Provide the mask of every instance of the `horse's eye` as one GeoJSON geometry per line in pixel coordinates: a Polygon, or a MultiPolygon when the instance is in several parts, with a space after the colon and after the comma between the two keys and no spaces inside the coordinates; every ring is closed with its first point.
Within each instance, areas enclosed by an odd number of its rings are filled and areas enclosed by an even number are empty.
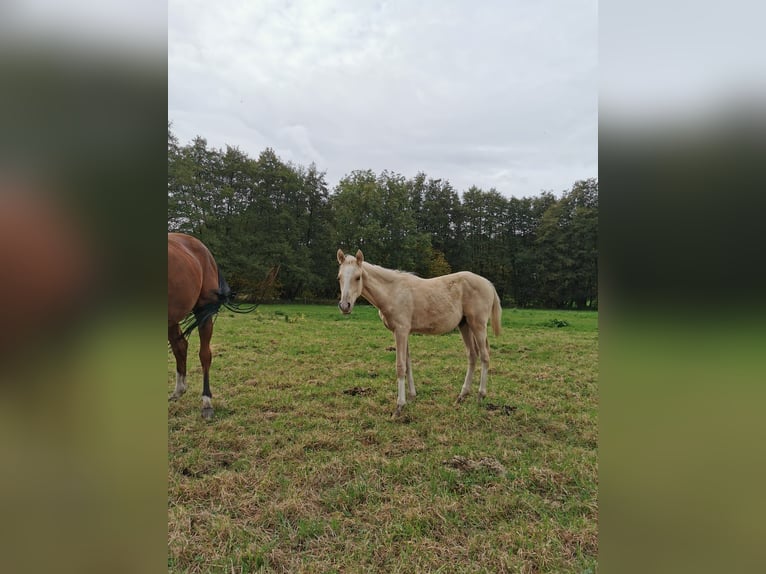
{"type": "Polygon", "coordinates": [[[356,281],[360,281],[361,279],[361,277],[356,277],[356,281]]]}

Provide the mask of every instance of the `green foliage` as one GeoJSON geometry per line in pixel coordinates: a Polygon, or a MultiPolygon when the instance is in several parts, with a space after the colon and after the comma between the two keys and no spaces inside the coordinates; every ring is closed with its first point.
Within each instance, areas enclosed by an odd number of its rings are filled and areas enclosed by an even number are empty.
{"type": "Polygon", "coordinates": [[[592,309],[597,307],[598,248],[598,184],[595,178],[577,182],[558,199],[549,191],[532,198],[506,198],[494,189],[486,191],[473,186],[460,197],[447,180],[429,178],[422,172],[410,179],[390,171],[355,170],[343,177],[331,192],[315,163],[307,167],[283,162],[270,147],[253,160],[234,146],[221,150],[209,148],[205,139],[198,136],[187,146],[181,146],[168,126],[168,229],[193,234],[209,245],[232,288],[245,296],[298,300],[331,300],[337,296],[335,251],[340,247],[350,253],[363,249],[366,259],[382,266],[414,272],[427,278],[465,269],[490,278],[506,306],[592,309]],[[263,292],[263,282],[270,270],[278,266],[281,272],[268,294],[263,292]]]}
{"type": "Polygon", "coordinates": [[[443,253],[437,250],[433,250],[428,271],[428,277],[436,277],[448,274],[452,272],[452,270],[443,253]]]}
{"type": "Polygon", "coordinates": [[[578,181],[570,192],[565,193],[561,200],[550,205],[544,213],[540,223],[536,244],[539,250],[538,273],[542,280],[546,306],[565,307],[575,305],[578,309],[596,305],[598,252],[597,247],[598,213],[598,188],[595,180],[578,181]]]}

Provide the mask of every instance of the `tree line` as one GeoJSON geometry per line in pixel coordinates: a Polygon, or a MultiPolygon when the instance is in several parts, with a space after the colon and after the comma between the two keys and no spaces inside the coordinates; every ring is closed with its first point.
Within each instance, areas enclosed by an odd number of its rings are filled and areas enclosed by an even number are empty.
{"type": "Polygon", "coordinates": [[[252,296],[309,301],[335,299],[338,293],[336,252],[339,247],[350,253],[362,248],[366,260],[386,267],[411,271],[424,278],[467,269],[492,280],[505,306],[587,309],[597,307],[597,283],[598,179],[579,180],[559,198],[549,191],[530,198],[506,198],[494,189],[483,190],[473,186],[460,196],[447,180],[432,178],[421,172],[410,179],[391,171],[356,170],[344,176],[332,191],[314,162],[307,167],[283,161],[268,147],[255,160],[235,147],[213,149],[202,136],[183,146],[168,127],[168,230],[194,234],[210,247],[233,290],[252,296]],[[264,294],[264,279],[278,264],[279,272],[276,280],[264,294]]]}

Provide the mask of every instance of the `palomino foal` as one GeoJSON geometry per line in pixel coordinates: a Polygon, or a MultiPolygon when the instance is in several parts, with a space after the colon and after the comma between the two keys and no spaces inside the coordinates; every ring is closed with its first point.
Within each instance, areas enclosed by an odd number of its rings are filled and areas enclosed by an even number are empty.
{"type": "Polygon", "coordinates": [[[501,310],[500,300],[491,282],[481,276],[468,272],[460,272],[429,279],[423,279],[411,274],[387,269],[366,262],[360,249],[355,256],[346,255],[338,248],[337,255],[341,296],[338,306],[342,314],[350,314],[358,297],[362,296],[378,309],[381,320],[395,336],[397,358],[396,362],[398,388],[397,407],[393,417],[399,416],[405,404],[405,376],[407,380],[410,399],[416,396],[407,337],[410,333],[443,334],[459,328],[468,354],[468,369],[457,402],[461,402],[469,392],[478,356],[482,365],[478,400],[485,398],[490,355],[487,334],[487,323],[490,319],[495,336],[500,334],[501,310]]]}

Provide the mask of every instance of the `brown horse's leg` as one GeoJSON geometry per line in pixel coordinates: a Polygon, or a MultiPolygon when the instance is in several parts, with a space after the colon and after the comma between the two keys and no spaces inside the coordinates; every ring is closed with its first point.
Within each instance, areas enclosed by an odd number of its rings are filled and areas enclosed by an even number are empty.
{"type": "Polygon", "coordinates": [[[212,360],[212,352],[210,346],[213,330],[213,320],[211,318],[199,327],[200,347],[199,355],[202,366],[203,374],[202,409],[202,417],[206,419],[211,419],[213,415],[212,398],[209,381],[209,373],[212,360]]]}
{"type": "Polygon", "coordinates": [[[169,326],[168,331],[168,340],[176,360],[176,383],[175,390],[168,400],[175,400],[185,393],[186,389],[186,367],[188,343],[182,334],[179,326],[177,323],[169,326]]]}
{"type": "Polygon", "coordinates": [[[459,327],[466,349],[468,358],[468,366],[467,371],[462,388],[456,402],[461,403],[469,393],[475,368],[478,351],[472,331],[467,323],[462,323],[459,327]]]}

